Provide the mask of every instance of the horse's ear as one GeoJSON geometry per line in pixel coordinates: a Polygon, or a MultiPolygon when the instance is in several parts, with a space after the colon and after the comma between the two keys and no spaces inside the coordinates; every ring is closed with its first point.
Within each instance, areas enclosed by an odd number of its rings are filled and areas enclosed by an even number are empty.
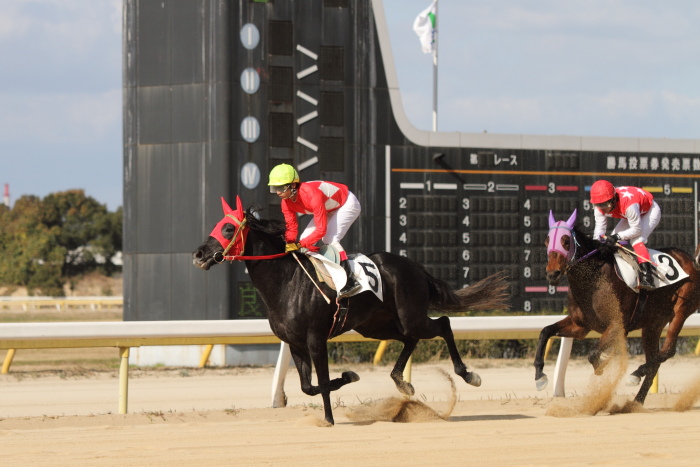
{"type": "Polygon", "coordinates": [[[552,228],[556,222],[554,218],[552,210],[550,210],[549,215],[549,228],[552,228]]]}
{"type": "Polygon", "coordinates": [[[577,215],[577,209],[575,209],[570,217],[567,221],[566,223],[569,228],[573,228],[574,225],[576,221],[577,215]]]}
{"type": "Polygon", "coordinates": [[[230,208],[230,207],[226,201],[223,197],[221,197],[222,207],[224,214],[228,214],[232,212],[234,211],[230,208]]]}
{"type": "Polygon", "coordinates": [[[245,213],[239,196],[236,196],[237,212],[241,214],[245,213]]]}

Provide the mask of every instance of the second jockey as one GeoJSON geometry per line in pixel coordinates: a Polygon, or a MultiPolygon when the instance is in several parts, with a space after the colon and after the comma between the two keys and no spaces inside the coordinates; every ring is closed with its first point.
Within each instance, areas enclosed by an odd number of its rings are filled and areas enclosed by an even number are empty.
{"type": "Polygon", "coordinates": [[[654,283],[652,265],[646,244],[649,236],[659,224],[661,217],[661,210],[659,206],[654,200],[652,194],[638,187],[625,186],[615,187],[609,182],[605,180],[598,180],[591,186],[590,195],[590,201],[595,207],[595,228],[593,238],[612,245],[621,240],[626,240],[630,242],[636,254],[640,269],[639,280],[641,289],[654,289],[654,283]],[[612,234],[605,237],[608,217],[621,219],[614,228],[612,234]]]}

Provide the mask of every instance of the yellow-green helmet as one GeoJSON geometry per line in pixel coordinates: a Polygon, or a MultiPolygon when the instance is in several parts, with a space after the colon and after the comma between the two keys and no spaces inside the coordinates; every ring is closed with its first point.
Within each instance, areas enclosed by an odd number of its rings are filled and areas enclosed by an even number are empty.
{"type": "Polygon", "coordinates": [[[297,171],[290,164],[281,164],[274,167],[270,173],[268,186],[271,186],[271,192],[275,193],[274,187],[287,185],[293,183],[299,183],[300,181],[297,171]]]}

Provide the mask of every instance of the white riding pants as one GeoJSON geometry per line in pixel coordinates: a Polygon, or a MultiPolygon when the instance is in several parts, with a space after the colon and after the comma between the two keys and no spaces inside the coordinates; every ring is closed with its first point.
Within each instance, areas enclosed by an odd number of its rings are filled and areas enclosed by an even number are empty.
{"type": "MultiPolygon", "coordinates": [[[[352,192],[348,192],[348,196],[346,202],[338,209],[328,214],[327,219],[327,229],[326,233],[322,239],[323,244],[339,243],[343,238],[353,223],[359,217],[361,210],[360,202],[352,192]]],[[[313,218],[302,233],[300,239],[307,237],[317,228],[313,218]]]]}
{"type": "MultiPolygon", "coordinates": [[[[654,201],[650,210],[645,214],[640,217],[639,226],[641,230],[641,233],[638,237],[630,238],[629,241],[632,246],[641,242],[646,244],[650,235],[659,224],[661,217],[661,211],[659,205],[654,201]]],[[[612,233],[616,233],[624,231],[630,228],[629,223],[627,219],[621,219],[615,227],[612,233]]]]}

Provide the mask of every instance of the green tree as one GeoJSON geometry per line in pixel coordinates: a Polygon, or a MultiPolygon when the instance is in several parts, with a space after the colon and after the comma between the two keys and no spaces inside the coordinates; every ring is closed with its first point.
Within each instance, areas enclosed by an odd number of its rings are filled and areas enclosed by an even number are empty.
{"type": "Polygon", "coordinates": [[[51,229],[57,229],[58,237],[58,242],[67,252],[63,268],[63,276],[70,277],[95,269],[100,264],[104,264],[107,273],[114,272],[113,257],[121,248],[121,208],[115,213],[110,213],[105,205],[101,204],[91,197],[85,195],[83,190],[70,190],[63,192],[49,194],[43,201],[44,211],[43,223],[51,229]]]}
{"type": "Polygon", "coordinates": [[[43,209],[41,200],[35,196],[24,196],[17,200],[12,210],[3,210],[0,225],[0,249],[3,259],[0,265],[0,277],[3,283],[16,285],[27,286],[31,294],[37,289],[43,294],[50,295],[62,295],[61,280],[63,261],[66,250],[59,245],[57,237],[58,231],[47,226],[42,222],[43,209]]]}
{"type": "Polygon", "coordinates": [[[0,210],[0,254],[3,259],[0,263],[0,284],[26,286],[31,294],[38,293],[57,296],[63,295],[63,284],[72,277],[99,268],[109,275],[119,269],[112,263],[114,255],[122,249],[122,236],[121,207],[114,213],[110,213],[105,206],[88,196],[81,190],[71,190],[49,195],[42,200],[35,196],[24,196],[17,200],[12,210],[2,206],[0,210]]]}

